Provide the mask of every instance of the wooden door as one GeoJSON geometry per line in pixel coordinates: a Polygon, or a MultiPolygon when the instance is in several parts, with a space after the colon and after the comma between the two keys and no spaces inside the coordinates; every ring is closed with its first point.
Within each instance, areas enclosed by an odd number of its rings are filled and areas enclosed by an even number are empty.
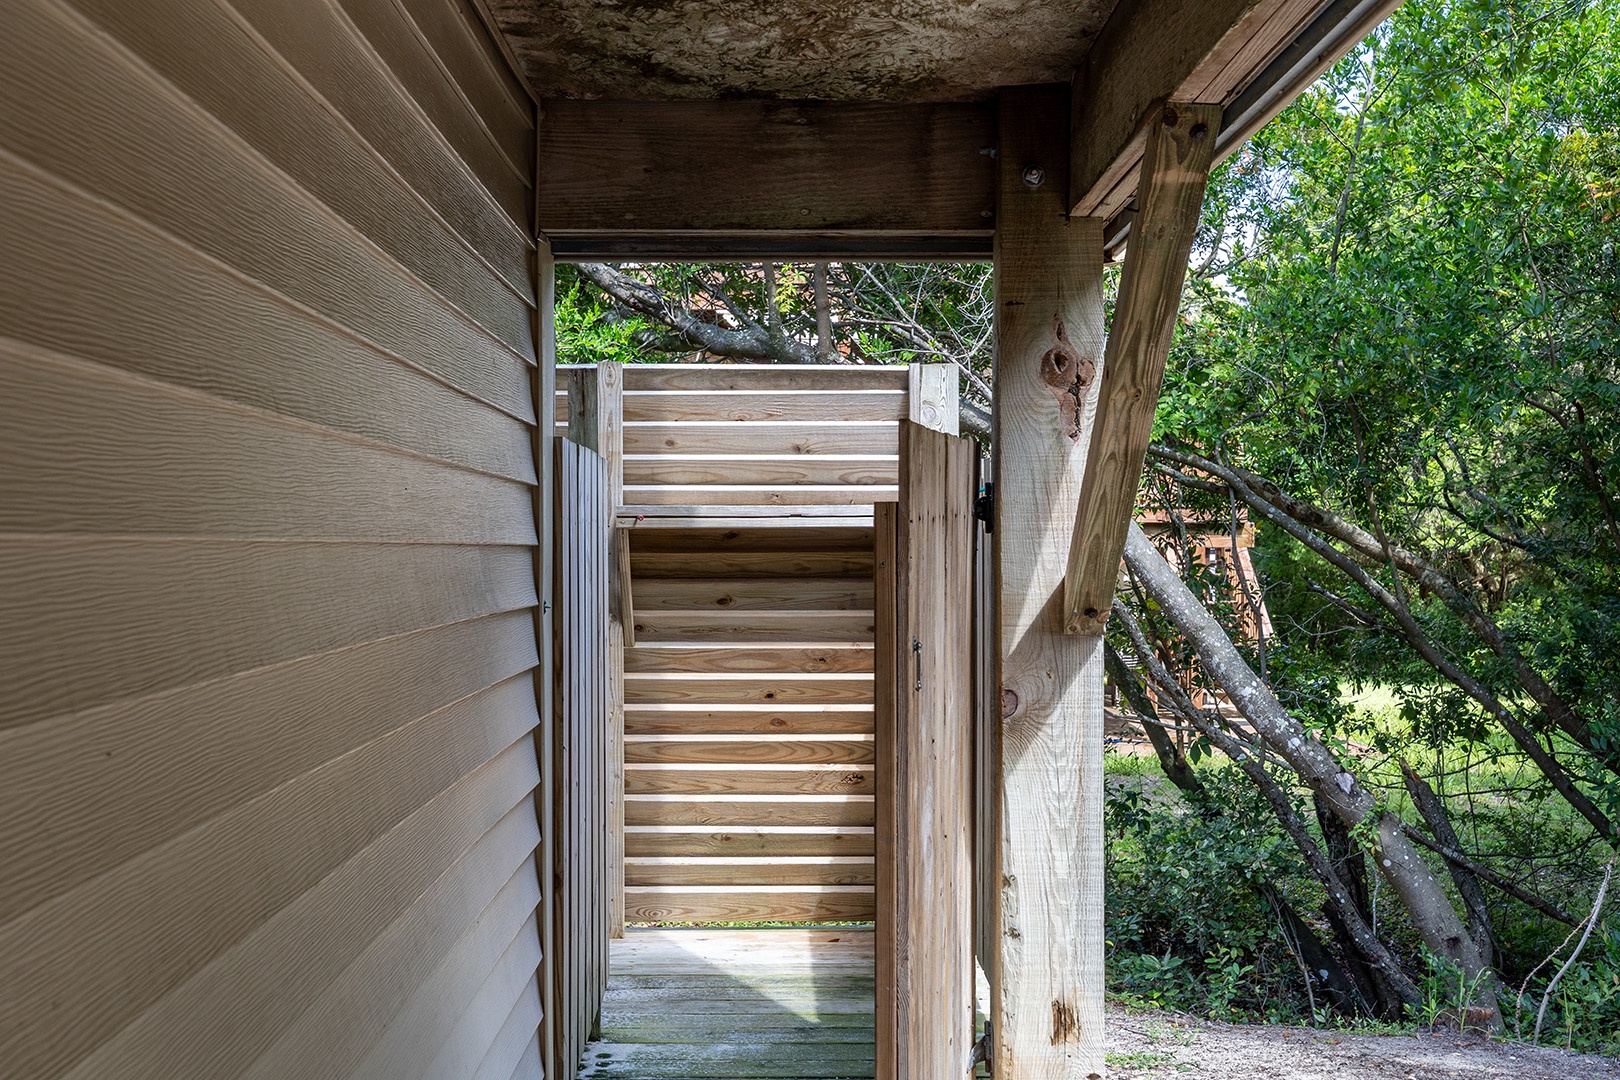
{"type": "Polygon", "coordinates": [[[976,453],[972,443],[902,422],[900,438],[900,503],[880,504],[876,511],[878,741],[878,1077],[896,1080],[953,1080],[970,1075],[973,1043],[973,693],[972,632],[974,551],[972,525],[976,453]]]}

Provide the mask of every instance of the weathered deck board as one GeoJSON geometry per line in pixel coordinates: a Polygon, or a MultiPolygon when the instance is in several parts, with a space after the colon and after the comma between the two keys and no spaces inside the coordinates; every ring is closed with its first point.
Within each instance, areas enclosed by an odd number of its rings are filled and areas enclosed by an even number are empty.
{"type": "Polygon", "coordinates": [[[874,1029],[873,932],[863,929],[782,930],[633,930],[612,945],[609,983],[602,1016],[602,1039],[587,1046],[581,1080],[671,1080],[689,1078],[720,1080],[857,1080],[874,1077],[874,1029]]]}

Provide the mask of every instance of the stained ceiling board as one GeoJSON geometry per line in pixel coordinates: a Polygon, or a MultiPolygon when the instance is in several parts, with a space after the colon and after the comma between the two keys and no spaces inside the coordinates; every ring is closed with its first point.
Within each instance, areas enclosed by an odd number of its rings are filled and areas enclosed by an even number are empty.
{"type": "Polygon", "coordinates": [[[750,98],[863,102],[982,101],[1002,86],[1069,81],[1115,5],[1116,0],[798,0],[485,0],[537,96],[544,98],[648,100],[750,98]]]}

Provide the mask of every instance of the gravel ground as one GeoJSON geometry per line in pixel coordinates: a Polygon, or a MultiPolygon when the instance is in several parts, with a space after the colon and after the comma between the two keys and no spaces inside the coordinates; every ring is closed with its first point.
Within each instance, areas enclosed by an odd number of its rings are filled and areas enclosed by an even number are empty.
{"type": "Polygon", "coordinates": [[[1489,1080],[1620,1080],[1620,1058],[1576,1054],[1550,1048],[1491,1041],[1475,1035],[1446,1032],[1416,1036],[1383,1036],[1266,1025],[1225,1025],[1172,1013],[1143,1013],[1114,1008],[1108,1012],[1109,1080],[1165,1080],[1180,1075],[1207,1080],[1428,1080],[1442,1078],[1489,1080]]]}

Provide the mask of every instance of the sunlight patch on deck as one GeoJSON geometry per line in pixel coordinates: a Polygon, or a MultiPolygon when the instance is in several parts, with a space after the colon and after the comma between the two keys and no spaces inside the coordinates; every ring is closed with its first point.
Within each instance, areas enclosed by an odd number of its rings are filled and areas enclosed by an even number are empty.
{"type": "Polygon", "coordinates": [[[601,1040],[587,1046],[581,1077],[587,1080],[765,1080],[866,1080],[874,1075],[874,970],[872,930],[842,928],[810,930],[632,930],[612,944],[609,982],[603,1010],[601,1040]]]}

